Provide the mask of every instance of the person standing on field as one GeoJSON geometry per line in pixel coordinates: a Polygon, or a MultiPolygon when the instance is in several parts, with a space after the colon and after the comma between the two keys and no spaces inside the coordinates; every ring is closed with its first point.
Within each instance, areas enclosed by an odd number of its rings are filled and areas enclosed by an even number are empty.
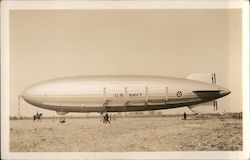
{"type": "Polygon", "coordinates": [[[184,116],[184,120],[186,120],[187,116],[185,112],[184,111],[184,115],[182,116],[184,116]]]}

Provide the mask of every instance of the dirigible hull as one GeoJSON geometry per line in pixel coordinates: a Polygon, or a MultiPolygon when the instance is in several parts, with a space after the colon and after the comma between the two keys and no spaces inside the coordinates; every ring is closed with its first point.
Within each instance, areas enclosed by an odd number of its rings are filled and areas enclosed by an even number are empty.
{"type": "Polygon", "coordinates": [[[61,78],[57,79],[44,81],[33,85],[26,89],[22,94],[23,99],[32,105],[46,109],[54,110],[58,112],[119,112],[140,111],[166,109],[194,105],[210,101],[225,96],[231,92],[222,87],[198,81],[178,78],[150,76],[80,76],[78,77],[61,78]]]}

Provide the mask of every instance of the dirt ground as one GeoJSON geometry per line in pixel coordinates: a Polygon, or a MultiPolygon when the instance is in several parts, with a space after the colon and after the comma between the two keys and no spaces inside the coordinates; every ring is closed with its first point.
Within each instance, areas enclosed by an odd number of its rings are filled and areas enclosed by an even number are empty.
{"type": "Polygon", "coordinates": [[[190,116],[186,122],[179,117],[154,117],[126,118],[119,118],[109,124],[101,123],[99,118],[79,119],[66,119],[66,123],[59,123],[59,119],[44,119],[40,122],[33,122],[33,120],[10,120],[10,152],[17,152],[86,152],[91,151],[104,152],[143,151],[233,151],[242,150],[242,119],[232,118],[224,118],[213,116],[215,117],[197,118],[192,120],[190,116]]]}

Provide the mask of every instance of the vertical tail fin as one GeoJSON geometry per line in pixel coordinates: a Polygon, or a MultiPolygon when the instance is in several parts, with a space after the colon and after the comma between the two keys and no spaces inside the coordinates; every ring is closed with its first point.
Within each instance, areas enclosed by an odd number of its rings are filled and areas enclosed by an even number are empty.
{"type": "MultiPolygon", "coordinates": [[[[192,73],[194,74],[190,74],[187,78],[187,79],[199,81],[213,84],[214,86],[216,83],[216,74],[214,73],[192,73]]],[[[207,102],[208,105],[209,103],[213,106],[214,111],[217,111],[218,109],[218,107],[217,100],[213,100],[212,103],[212,105],[211,102],[207,102]]],[[[190,110],[194,108],[195,107],[197,106],[189,106],[190,110]]],[[[192,110],[193,112],[195,111],[193,110],[192,110]]]]}
{"type": "Polygon", "coordinates": [[[214,73],[194,73],[192,74],[191,74],[186,78],[192,80],[200,81],[213,84],[216,84],[216,74],[214,73]]]}

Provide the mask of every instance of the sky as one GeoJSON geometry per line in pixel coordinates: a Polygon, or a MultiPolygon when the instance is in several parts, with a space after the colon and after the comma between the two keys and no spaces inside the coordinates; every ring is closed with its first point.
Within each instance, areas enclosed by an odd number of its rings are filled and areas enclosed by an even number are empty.
{"type": "MultiPolygon", "coordinates": [[[[186,10],[182,9],[163,9],[159,10],[18,10],[10,11],[10,107],[10,116],[18,115],[18,97],[22,92],[26,88],[32,84],[40,81],[62,77],[82,75],[148,75],[167,76],[185,78],[192,73],[216,73],[217,77],[217,84],[229,89],[232,93],[218,101],[220,112],[238,112],[242,111],[242,27],[241,10],[233,9],[193,9],[186,10]]],[[[20,112],[22,116],[30,116],[34,114],[38,111],[48,116],[56,115],[55,111],[46,110],[35,107],[21,100],[20,105],[20,112]]],[[[185,107],[180,109],[172,109],[164,111],[168,113],[182,113],[189,110],[185,107]]]]}

